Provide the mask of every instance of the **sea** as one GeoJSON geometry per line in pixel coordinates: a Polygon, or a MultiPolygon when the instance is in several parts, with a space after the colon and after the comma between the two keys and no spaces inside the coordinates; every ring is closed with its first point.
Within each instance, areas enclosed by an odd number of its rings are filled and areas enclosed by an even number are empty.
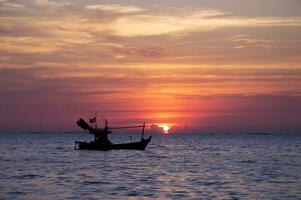
{"type": "MultiPolygon", "coordinates": [[[[301,134],[169,134],[165,135],[155,134],[145,151],[121,150],[102,151],[80,150],[74,150],[74,141],[88,141],[92,139],[91,135],[82,133],[1,133],[0,138],[0,199],[27,199],[51,200],[60,199],[109,199],[301,199],[301,134]]],[[[114,143],[130,141],[129,134],[113,134],[109,136],[114,143]]],[[[139,135],[132,135],[132,140],[138,140],[139,135]]]]}

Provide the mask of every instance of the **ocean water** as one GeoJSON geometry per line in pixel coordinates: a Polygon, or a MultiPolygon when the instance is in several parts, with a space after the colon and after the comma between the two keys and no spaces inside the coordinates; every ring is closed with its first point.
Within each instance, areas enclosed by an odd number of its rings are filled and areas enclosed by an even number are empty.
{"type": "MultiPolygon", "coordinates": [[[[92,137],[87,134],[11,134],[0,134],[0,199],[121,199],[301,199],[301,135],[275,135],[218,134],[212,135],[208,134],[154,135],[151,142],[145,151],[116,150],[104,152],[100,151],[74,150],[74,140],[88,140],[92,137]]],[[[125,134],[111,135],[113,142],[129,140],[129,135],[125,134]]]]}

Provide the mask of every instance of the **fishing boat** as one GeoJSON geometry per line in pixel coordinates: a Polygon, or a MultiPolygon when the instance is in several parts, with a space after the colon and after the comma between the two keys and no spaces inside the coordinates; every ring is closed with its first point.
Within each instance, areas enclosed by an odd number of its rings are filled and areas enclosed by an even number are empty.
{"type": "MultiPolygon", "coordinates": [[[[80,118],[77,122],[77,125],[84,130],[87,130],[89,133],[94,135],[94,140],[89,142],[75,141],[75,149],[78,150],[86,149],[87,150],[101,150],[105,151],[110,150],[124,149],[129,150],[145,150],[146,147],[151,140],[152,136],[151,136],[146,139],[144,137],[145,123],[142,124],[144,125],[137,126],[115,127],[109,127],[106,119],[105,123],[105,127],[103,128],[97,128],[97,126],[95,123],[95,127],[93,127],[87,123],[84,119],[80,118]],[[115,144],[110,141],[108,137],[108,134],[112,133],[111,130],[116,129],[129,129],[132,128],[142,128],[141,138],[140,141],[127,143],[115,144]]],[[[96,124],[96,117],[90,119],[90,123],[95,122],[96,124]]]]}

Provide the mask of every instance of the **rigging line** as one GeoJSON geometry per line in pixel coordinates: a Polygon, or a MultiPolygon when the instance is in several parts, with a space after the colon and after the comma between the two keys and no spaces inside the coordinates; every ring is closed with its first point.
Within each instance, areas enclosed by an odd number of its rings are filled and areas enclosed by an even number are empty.
{"type": "Polygon", "coordinates": [[[123,129],[136,128],[140,128],[145,126],[141,125],[139,126],[134,126],[120,127],[109,127],[109,129],[123,129]]]}

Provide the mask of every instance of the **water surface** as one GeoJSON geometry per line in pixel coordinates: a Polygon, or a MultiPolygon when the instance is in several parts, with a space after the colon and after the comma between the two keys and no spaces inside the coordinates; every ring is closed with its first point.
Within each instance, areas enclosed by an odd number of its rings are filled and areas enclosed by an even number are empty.
{"type": "MultiPolygon", "coordinates": [[[[74,150],[74,140],[90,140],[89,135],[81,134],[18,134],[8,133],[0,135],[0,199],[132,199],[201,199],[301,199],[301,135],[270,135],[222,134],[218,135],[202,134],[195,135],[187,134],[165,136],[156,134],[145,151],[134,151],[122,150],[102,152],[103,151],[74,150]]],[[[114,142],[129,141],[129,135],[125,134],[111,135],[114,142]]]]}

